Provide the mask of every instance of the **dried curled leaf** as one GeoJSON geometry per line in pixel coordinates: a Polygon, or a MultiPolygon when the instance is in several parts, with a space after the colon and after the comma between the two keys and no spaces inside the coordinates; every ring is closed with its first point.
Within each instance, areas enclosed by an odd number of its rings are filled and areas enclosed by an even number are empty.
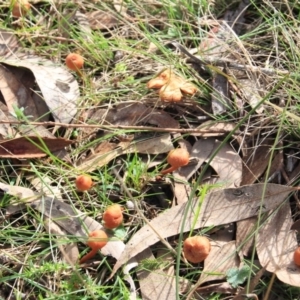
{"type": "Polygon", "coordinates": [[[150,80],[147,84],[147,88],[155,88],[160,89],[159,94],[162,101],[171,102],[177,102],[182,99],[183,93],[193,95],[197,92],[197,88],[193,85],[182,78],[173,73],[171,69],[167,69],[161,73],[156,77],[150,80]]]}

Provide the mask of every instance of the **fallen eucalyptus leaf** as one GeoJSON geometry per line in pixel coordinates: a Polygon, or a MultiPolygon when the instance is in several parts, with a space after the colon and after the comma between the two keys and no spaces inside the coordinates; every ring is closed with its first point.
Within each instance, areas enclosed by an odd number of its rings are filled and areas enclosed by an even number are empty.
{"type": "MultiPolygon", "coordinates": [[[[166,211],[150,222],[150,225],[157,230],[161,237],[165,238],[176,235],[182,230],[185,232],[207,226],[215,226],[229,223],[248,218],[259,214],[261,208],[263,213],[279,206],[284,200],[289,193],[293,191],[292,187],[274,184],[268,184],[257,184],[235,188],[229,188],[210,193],[204,199],[199,215],[196,214],[200,205],[198,199],[194,199],[189,203],[184,203],[174,207],[166,211]],[[182,225],[185,210],[188,210],[187,217],[183,226],[182,225]],[[261,198],[265,188],[265,199],[261,198]]],[[[114,275],[118,269],[130,259],[134,257],[148,247],[154,244],[160,240],[158,236],[151,229],[148,225],[146,225],[133,235],[127,244],[121,256],[116,263],[110,277],[114,275]]]]}
{"type": "Polygon", "coordinates": [[[156,154],[164,153],[168,152],[174,148],[169,134],[164,134],[158,136],[137,141],[129,142],[122,142],[114,149],[105,153],[101,152],[95,154],[84,161],[77,168],[86,172],[90,172],[97,168],[105,165],[112,160],[117,157],[123,154],[137,153],[156,154]]]}
{"type": "Polygon", "coordinates": [[[268,220],[263,224],[258,233],[256,247],[259,260],[262,266],[266,268],[267,271],[275,273],[280,281],[295,286],[300,287],[300,268],[295,265],[293,259],[293,254],[298,246],[295,232],[290,230],[292,223],[293,223],[289,201],[285,202],[281,208],[274,212],[270,212],[268,220]]]}
{"type": "Polygon", "coordinates": [[[67,146],[72,144],[73,142],[69,140],[62,138],[53,138],[30,136],[25,137],[21,137],[9,140],[5,140],[0,142],[0,157],[5,158],[32,158],[43,157],[47,156],[47,152],[51,153],[62,149],[67,146]]]}
{"type": "Polygon", "coordinates": [[[0,30],[0,57],[2,62],[6,64],[18,67],[23,67],[29,69],[34,75],[36,81],[43,95],[43,97],[56,122],[69,123],[76,113],[77,112],[76,103],[80,93],[77,81],[75,79],[66,68],[53,63],[52,61],[44,59],[31,53],[27,49],[23,49],[14,34],[15,33],[4,30],[0,30]]]}

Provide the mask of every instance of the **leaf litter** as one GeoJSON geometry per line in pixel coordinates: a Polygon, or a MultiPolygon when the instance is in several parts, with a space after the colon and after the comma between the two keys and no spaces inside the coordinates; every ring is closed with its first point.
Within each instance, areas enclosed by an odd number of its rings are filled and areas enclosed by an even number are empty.
{"type": "MultiPolygon", "coordinates": [[[[237,188],[231,188],[213,192],[207,195],[202,203],[199,215],[196,215],[199,205],[198,199],[192,201],[190,204],[186,203],[174,207],[165,212],[150,222],[151,226],[155,228],[162,237],[166,238],[178,234],[181,230],[181,226],[183,232],[209,226],[216,226],[245,219],[259,214],[262,203],[262,191],[266,188],[266,195],[263,201],[263,205],[264,211],[268,211],[279,206],[283,202],[287,195],[294,190],[290,187],[273,184],[256,184],[237,188]],[[181,225],[186,209],[188,210],[185,224],[181,225]]],[[[111,276],[124,264],[130,259],[148,247],[160,240],[147,224],[135,234],[127,244],[121,256],[115,265],[111,276]]]]}
{"type": "Polygon", "coordinates": [[[263,224],[258,233],[256,244],[257,252],[259,260],[262,266],[266,268],[266,270],[276,274],[279,279],[284,282],[291,285],[296,286],[300,286],[300,270],[293,264],[293,254],[297,247],[297,241],[295,232],[290,230],[292,223],[292,217],[289,203],[286,202],[276,210],[271,210],[267,217],[268,217],[267,221],[263,224]]]}
{"type": "MultiPolygon", "coordinates": [[[[13,34],[9,32],[1,30],[0,35],[0,43],[2,51],[1,55],[3,63],[13,66],[26,68],[32,71],[39,88],[41,91],[44,99],[54,118],[58,122],[69,123],[75,115],[77,111],[76,106],[76,102],[79,96],[79,90],[78,83],[70,73],[64,68],[56,65],[52,62],[41,58],[29,52],[22,48],[13,34]],[[66,104],[68,106],[68,110],[64,109],[66,104]]],[[[26,103],[22,103],[23,106],[26,106],[26,103]]],[[[20,93],[20,87],[17,92],[20,93]]],[[[25,99],[27,103],[28,98],[25,99]]]]}
{"type": "MultiPolygon", "coordinates": [[[[11,186],[0,183],[0,189],[1,189],[10,195],[16,196],[21,204],[29,205],[32,208],[40,212],[44,217],[44,225],[47,231],[57,236],[56,241],[65,261],[73,266],[78,260],[78,256],[79,252],[75,242],[67,242],[68,240],[64,233],[79,237],[80,241],[84,243],[87,239],[89,232],[101,229],[102,231],[104,229],[103,225],[96,221],[92,218],[87,216],[82,212],[75,209],[71,206],[55,198],[35,193],[30,189],[17,186],[11,186]]],[[[105,255],[113,256],[114,258],[118,259],[124,249],[125,245],[122,241],[115,238],[108,231],[108,233],[112,238],[101,251],[105,255]]],[[[133,291],[135,291],[135,285],[131,277],[125,268],[123,273],[127,274],[127,279],[133,291]]],[[[138,266],[134,258],[130,261],[133,266],[138,266]]],[[[18,206],[19,210],[23,209],[23,206],[18,206]]]]}
{"type": "MultiPolygon", "coordinates": [[[[147,24],[172,35],[175,29],[168,29],[162,3],[151,1],[143,4],[142,12],[122,1],[113,1],[114,9],[90,3],[86,8],[75,2],[71,9],[62,4],[50,6],[56,12],[62,10],[66,17],[58,16],[58,29],[46,36],[37,32],[38,40],[47,41],[49,36],[60,43],[58,49],[67,45],[78,52],[88,49],[86,42],[92,45],[95,34],[100,34],[102,46],[97,59],[83,53],[92,60],[79,78],[72,75],[60,62],[57,52],[40,55],[19,43],[19,38],[31,45],[36,35],[23,35],[23,29],[38,16],[40,24],[35,28],[48,30],[53,18],[41,14],[39,5],[35,7],[30,18],[18,19],[12,26],[18,31],[18,36],[7,30],[0,30],[0,98],[0,126],[2,157],[15,167],[20,162],[20,168],[4,167],[1,180],[8,178],[15,186],[0,184],[1,190],[13,196],[6,210],[7,220],[27,205],[44,216],[44,226],[55,238],[64,260],[75,266],[79,251],[76,244],[66,239],[71,235],[84,242],[89,231],[104,228],[96,219],[86,215],[89,209],[102,207],[100,201],[125,201],[122,188],[118,184],[97,183],[92,190],[82,194],[66,187],[69,179],[62,176],[62,172],[73,178],[73,172],[91,172],[92,176],[103,179],[102,173],[117,167],[127,185],[131,185],[129,167],[135,157],[139,157],[149,173],[139,178],[141,190],[131,187],[146,217],[153,220],[144,227],[133,209],[126,211],[128,223],[123,225],[129,230],[136,226],[129,242],[120,240],[110,231],[111,240],[101,251],[103,255],[113,256],[117,261],[113,272],[125,264],[124,273],[130,285],[132,299],[137,298],[137,289],[128,272],[138,266],[137,273],[142,299],[174,299],[176,295],[173,252],[166,249],[170,267],[151,270],[143,269],[144,259],[157,260],[165,256],[153,246],[163,238],[168,238],[170,247],[179,247],[177,235],[185,232],[202,235],[206,230],[214,248],[204,263],[190,268],[198,273],[183,294],[200,297],[197,293],[215,292],[237,294],[236,290],[225,281],[228,269],[242,270],[244,257],[249,257],[256,248],[262,268],[276,274],[279,281],[299,287],[299,270],[292,262],[292,253],[298,245],[293,227],[297,228],[297,217],[290,212],[299,201],[295,193],[291,206],[285,199],[294,189],[279,183],[292,183],[299,175],[297,144],[293,153],[294,160],[286,159],[286,145],[296,143],[285,136],[278,144],[271,162],[279,111],[282,115],[285,110],[268,101],[262,102],[282,74],[288,75],[286,70],[272,70],[255,58],[256,51],[239,35],[244,34],[252,6],[250,1],[240,1],[234,10],[228,9],[220,20],[199,18],[198,34],[207,31],[195,49],[187,49],[176,42],[172,43],[179,52],[172,51],[167,63],[161,48],[134,29],[147,19],[147,24]],[[167,151],[188,145],[192,159],[189,164],[165,178],[154,177],[164,162],[167,151]],[[61,169],[57,178],[52,182],[51,174],[54,170],[53,161],[48,155],[59,150],[68,155],[57,155],[65,169],[61,169]],[[114,36],[121,37],[125,49],[112,45],[116,55],[110,55],[111,40],[114,36]],[[150,85],[164,73],[166,69],[170,78],[160,86],[150,85]],[[214,183],[208,195],[199,202],[199,193],[209,182],[214,183]],[[127,47],[127,39],[145,42],[145,57],[139,42],[136,48],[127,47]],[[251,109],[256,112],[245,123],[237,125],[238,117],[244,118],[251,109]],[[73,26],[78,26],[78,35],[84,42],[79,44],[73,37],[73,26]],[[79,82],[86,102],[79,108],[79,82]],[[225,233],[219,226],[231,227],[236,236],[225,233]],[[38,193],[17,185],[29,182],[38,193]],[[271,117],[264,115],[268,104],[275,112],[271,117]],[[168,134],[157,134],[156,128],[170,128],[168,134]],[[186,129],[187,135],[175,134],[172,129],[186,129]],[[146,90],[146,81],[149,87],[160,88],[159,93],[146,90]],[[89,128],[90,124],[104,124],[102,129],[89,128]],[[120,126],[139,126],[140,132],[135,128],[123,130],[120,126]],[[164,199],[159,208],[150,201],[164,199]],[[170,207],[170,200],[175,196],[177,206],[170,207]],[[41,124],[52,119],[59,125],[41,124]],[[205,128],[206,132],[192,132],[196,128],[205,128]],[[154,55],[163,55],[158,61],[153,60],[154,55]],[[29,124],[34,120],[42,121],[39,125],[29,124]],[[210,282],[215,280],[223,281],[215,285],[210,282]],[[86,212],[79,209],[87,204],[86,212]],[[70,122],[79,128],[68,127],[70,122]],[[149,190],[160,194],[154,197],[149,190]],[[36,166],[41,173],[36,177],[36,166]],[[189,57],[183,63],[183,54],[189,57]],[[218,146],[220,150],[211,157],[218,146]],[[177,64],[171,62],[174,55],[177,64]],[[101,66],[101,60],[105,61],[105,67],[101,66]],[[182,225],[186,211],[187,219],[182,225]],[[196,181],[200,184],[193,190],[196,181]],[[200,52],[201,56],[192,55],[200,52]]],[[[238,290],[242,280],[235,280],[234,285],[238,290]]],[[[274,63],[271,50],[267,64],[274,63]]],[[[288,118],[294,118],[295,114],[287,112],[288,118]]],[[[253,292],[256,282],[247,293],[253,292]]],[[[180,3],[172,8],[181,9],[180,3]]]]}

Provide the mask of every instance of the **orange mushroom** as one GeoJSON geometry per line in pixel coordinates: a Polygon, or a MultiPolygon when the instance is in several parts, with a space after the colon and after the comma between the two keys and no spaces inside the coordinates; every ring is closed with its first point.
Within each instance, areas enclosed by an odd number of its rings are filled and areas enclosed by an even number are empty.
{"type": "Polygon", "coordinates": [[[160,88],[159,93],[160,98],[162,101],[171,102],[177,102],[181,100],[183,95],[179,87],[181,83],[181,81],[179,77],[174,77],[171,81],[160,88]]]}
{"type": "Polygon", "coordinates": [[[181,167],[186,165],[189,163],[189,159],[190,157],[189,153],[186,149],[180,148],[176,148],[178,149],[171,150],[168,155],[167,158],[167,162],[172,166],[162,171],[161,170],[161,174],[165,174],[170,173],[176,170],[181,167]]]}
{"type": "Polygon", "coordinates": [[[118,204],[113,204],[107,208],[103,214],[104,227],[108,228],[109,229],[113,229],[118,227],[122,224],[123,220],[123,214],[121,206],[118,204]]]}
{"type": "Polygon", "coordinates": [[[295,250],[293,258],[294,259],[294,263],[299,267],[300,267],[300,247],[299,247],[295,250]]]}
{"type": "Polygon", "coordinates": [[[156,88],[160,89],[159,94],[161,100],[168,102],[177,102],[181,100],[183,96],[183,93],[187,94],[194,95],[197,91],[196,87],[179,76],[173,73],[171,69],[167,69],[161,73],[156,77],[150,80],[147,84],[147,88],[156,88]]]}
{"type": "Polygon", "coordinates": [[[31,6],[29,2],[26,0],[13,0],[12,2],[11,0],[12,8],[12,16],[16,18],[19,18],[26,15],[29,11],[31,6]]]}
{"type": "Polygon", "coordinates": [[[81,264],[92,258],[96,255],[97,251],[104,247],[107,243],[108,241],[108,237],[106,233],[102,230],[97,230],[89,233],[89,237],[87,243],[87,244],[91,249],[92,250],[80,259],[80,264],[81,264]]]}
{"type": "Polygon", "coordinates": [[[205,260],[207,257],[211,249],[211,245],[209,239],[203,236],[194,236],[186,239],[183,243],[183,252],[185,257],[189,262],[194,263],[199,263],[205,260]]]}
{"type": "Polygon", "coordinates": [[[86,175],[81,175],[77,177],[75,181],[75,184],[78,191],[84,191],[88,190],[93,186],[93,182],[90,176],[86,175]]]}
{"type": "Polygon", "coordinates": [[[166,70],[162,72],[156,77],[152,79],[147,83],[147,87],[150,89],[158,89],[162,87],[166,84],[167,84],[171,77],[175,75],[174,74],[170,69],[166,69],[166,70]]]}
{"type": "Polygon", "coordinates": [[[76,53],[71,53],[66,57],[65,62],[67,67],[71,70],[75,71],[79,74],[81,74],[80,68],[81,69],[82,69],[84,64],[84,58],[80,55],[76,53]]]}

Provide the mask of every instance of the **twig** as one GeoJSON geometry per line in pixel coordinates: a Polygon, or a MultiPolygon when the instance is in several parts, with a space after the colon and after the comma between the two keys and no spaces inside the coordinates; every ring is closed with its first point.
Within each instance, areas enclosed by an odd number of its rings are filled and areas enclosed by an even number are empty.
{"type": "MultiPolygon", "coordinates": [[[[191,128],[187,129],[177,128],[162,128],[147,126],[134,126],[112,125],[103,125],[97,124],[99,125],[81,124],[83,123],[77,124],[71,124],[55,122],[35,122],[13,121],[0,121],[0,124],[10,124],[39,126],[53,126],[69,128],[91,128],[109,130],[121,129],[122,130],[136,130],[143,131],[164,132],[187,133],[227,133],[231,130],[221,129],[216,129],[218,130],[211,129],[191,128]]],[[[213,124],[209,125],[205,125],[205,127],[213,126],[213,124]]],[[[239,131],[235,132],[239,134],[239,131]]]]}

